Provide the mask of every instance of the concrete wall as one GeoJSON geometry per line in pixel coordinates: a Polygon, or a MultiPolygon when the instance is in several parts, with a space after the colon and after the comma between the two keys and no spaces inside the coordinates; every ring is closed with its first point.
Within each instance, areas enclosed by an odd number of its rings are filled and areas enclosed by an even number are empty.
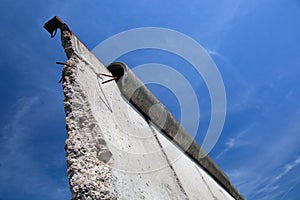
{"type": "MultiPolygon", "coordinates": [[[[63,88],[65,96],[64,104],[66,113],[66,124],[68,135],[65,148],[68,168],[68,176],[73,199],[206,199],[240,199],[244,198],[230,185],[224,186],[221,181],[202,165],[190,156],[186,154],[158,129],[156,125],[149,123],[144,117],[122,94],[115,81],[104,84],[100,83],[110,78],[100,75],[101,73],[110,74],[106,67],[85,47],[77,37],[66,28],[64,28],[61,35],[63,47],[69,59],[63,69],[63,88]]],[[[222,176],[230,184],[226,177],[222,176]]],[[[221,176],[224,173],[220,171],[221,176]]]]}

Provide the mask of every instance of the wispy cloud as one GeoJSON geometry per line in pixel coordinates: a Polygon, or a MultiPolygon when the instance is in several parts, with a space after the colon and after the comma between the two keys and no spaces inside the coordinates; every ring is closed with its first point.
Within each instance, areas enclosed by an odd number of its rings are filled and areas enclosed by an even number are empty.
{"type": "Polygon", "coordinates": [[[274,182],[280,179],[287,174],[292,170],[297,167],[300,163],[300,156],[292,162],[287,164],[283,167],[282,172],[274,178],[272,182],[274,182]]]}
{"type": "MultiPolygon", "coordinates": [[[[230,149],[231,154],[235,155],[239,149],[235,147],[240,139],[248,140],[249,144],[253,147],[253,154],[244,158],[238,162],[231,170],[228,170],[228,175],[235,184],[243,193],[246,196],[250,199],[277,199],[292,190],[299,182],[299,177],[294,177],[294,180],[290,180],[291,174],[296,173],[295,170],[299,170],[300,160],[300,156],[297,156],[293,161],[286,161],[291,155],[295,153],[294,149],[297,144],[298,139],[292,138],[293,132],[292,130],[285,130],[291,137],[286,136],[286,138],[269,138],[268,147],[264,148],[265,144],[265,140],[262,137],[261,141],[255,139],[251,140],[247,139],[249,136],[257,138],[255,131],[256,127],[252,128],[251,130],[252,134],[245,134],[243,138],[238,135],[232,140],[228,140],[227,146],[224,150],[226,154],[230,149]],[[290,148],[287,152],[285,146],[289,146],[290,148]]],[[[219,156],[224,156],[224,153],[219,156]]]]}
{"type": "Polygon", "coordinates": [[[0,195],[9,194],[9,198],[16,199],[28,195],[32,198],[33,197],[47,199],[64,199],[69,197],[69,191],[67,191],[68,186],[66,185],[65,180],[51,180],[41,165],[34,157],[35,152],[33,150],[31,141],[33,140],[31,132],[32,132],[30,125],[26,123],[33,120],[31,114],[39,108],[42,99],[38,96],[31,97],[28,97],[20,98],[14,106],[13,105],[15,112],[12,112],[10,120],[1,128],[1,135],[2,139],[0,142],[0,158],[1,156],[0,164],[0,178],[1,176],[0,185],[1,191],[6,192],[0,195]],[[48,191],[57,191],[52,193],[48,191]]]}
{"type": "Polygon", "coordinates": [[[246,142],[241,140],[241,139],[244,135],[248,133],[253,126],[255,124],[251,124],[251,125],[244,129],[244,130],[237,134],[233,137],[229,137],[225,143],[225,147],[216,157],[216,159],[220,159],[223,155],[229,151],[234,148],[237,148],[243,146],[247,144],[246,142]]]}
{"type": "Polygon", "coordinates": [[[300,141],[299,134],[300,124],[299,126],[300,113],[298,108],[291,114],[287,116],[278,118],[278,121],[271,117],[280,114],[281,111],[287,107],[282,107],[282,109],[274,110],[268,114],[268,118],[258,116],[255,118],[256,122],[251,126],[238,133],[227,138],[218,156],[218,163],[226,163],[223,168],[234,184],[248,199],[278,199],[282,198],[292,190],[299,185],[299,177],[296,176],[300,169],[300,158],[298,145],[300,141]],[[243,145],[247,145],[247,148],[241,148],[243,145]],[[230,153],[231,157],[226,155],[230,153]],[[230,166],[228,163],[230,159],[230,166]],[[231,158],[235,158],[233,161],[231,158]]]}
{"type": "Polygon", "coordinates": [[[30,111],[34,105],[39,103],[40,99],[37,95],[33,97],[28,99],[27,98],[23,98],[19,99],[15,106],[16,106],[16,112],[11,115],[11,119],[9,121],[2,129],[2,133],[4,137],[5,142],[6,141],[4,145],[12,151],[11,147],[12,148],[16,149],[20,145],[22,138],[26,137],[26,136],[23,132],[26,127],[24,125],[22,121],[23,118],[27,116],[25,115],[30,112],[30,111]]]}
{"type": "Polygon", "coordinates": [[[298,178],[293,185],[291,185],[285,193],[281,196],[280,200],[286,199],[284,198],[298,185],[300,181],[300,177],[298,177],[298,178]]]}
{"type": "Polygon", "coordinates": [[[228,1],[220,1],[217,6],[214,4],[214,9],[211,10],[210,17],[206,19],[209,23],[205,26],[205,30],[201,34],[205,39],[205,41],[209,43],[209,48],[213,48],[218,53],[219,47],[223,44],[224,37],[234,26],[236,22],[240,22],[243,17],[254,11],[258,7],[265,3],[265,2],[269,0],[259,1],[245,1],[232,0],[228,1]]]}
{"type": "Polygon", "coordinates": [[[242,111],[244,109],[254,105],[258,108],[262,103],[259,97],[262,96],[259,91],[261,86],[257,83],[253,83],[249,84],[249,80],[244,76],[246,75],[239,71],[239,66],[234,66],[231,61],[229,57],[227,57],[220,52],[216,49],[205,48],[209,55],[219,60],[219,64],[218,68],[222,69],[223,73],[222,76],[224,82],[229,103],[228,104],[227,111],[230,113],[234,113],[242,111]],[[231,82],[239,82],[238,86],[234,85],[230,85],[231,82]]]}
{"type": "Polygon", "coordinates": [[[219,52],[215,50],[210,49],[206,49],[208,54],[211,56],[216,56],[225,60],[227,58],[219,52]]]}
{"type": "MultiPolygon", "coordinates": [[[[294,169],[299,166],[300,162],[300,156],[298,156],[295,160],[284,165],[281,169],[279,174],[265,182],[263,187],[262,187],[254,193],[257,195],[262,195],[264,199],[270,199],[272,195],[274,198],[274,196],[278,197],[282,195],[281,199],[285,196],[286,196],[288,192],[294,188],[299,182],[299,178],[298,177],[295,183],[292,183],[291,187],[290,185],[286,191],[284,190],[281,183],[280,184],[280,179],[282,179],[286,176],[294,169]]],[[[259,184],[262,185],[262,183],[259,184]]]]}

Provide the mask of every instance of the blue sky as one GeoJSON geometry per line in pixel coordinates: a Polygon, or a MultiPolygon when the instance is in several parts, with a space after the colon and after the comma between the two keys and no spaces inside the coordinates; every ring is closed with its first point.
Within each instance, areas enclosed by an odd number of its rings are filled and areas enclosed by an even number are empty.
{"type": "MultiPolygon", "coordinates": [[[[63,95],[61,86],[58,82],[61,74],[61,66],[55,65],[55,61],[65,61],[66,57],[61,46],[59,36],[52,40],[42,25],[55,15],[60,16],[77,36],[91,49],[110,36],[129,29],[148,26],[169,28],[183,33],[193,38],[205,48],[216,63],[224,81],[227,98],[227,115],[223,131],[217,144],[210,155],[228,175],[234,184],[247,199],[299,199],[300,181],[300,102],[299,79],[300,69],[300,0],[290,0],[239,1],[235,0],[207,1],[101,1],[37,1],[16,1],[2,0],[0,24],[1,55],[0,64],[1,86],[0,145],[0,199],[10,200],[25,199],[70,199],[66,171],[64,144],[66,137],[63,104],[63,95]]],[[[210,104],[207,90],[202,80],[194,76],[183,59],[165,52],[146,50],[133,52],[120,58],[130,66],[151,62],[163,63],[175,68],[194,82],[193,87],[200,91],[198,95],[201,112],[200,128],[196,139],[201,143],[204,133],[207,129],[210,117],[210,104]]],[[[153,91],[178,118],[180,115],[178,104],[172,93],[163,88],[152,85],[153,91]]]]}

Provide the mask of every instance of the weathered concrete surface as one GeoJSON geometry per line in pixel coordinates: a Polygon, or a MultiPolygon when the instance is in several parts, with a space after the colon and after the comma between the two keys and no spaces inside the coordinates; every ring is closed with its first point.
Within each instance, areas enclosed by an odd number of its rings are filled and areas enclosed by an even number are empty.
{"type": "Polygon", "coordinates": [[[64,31],[62,35],[63,45],[69,58],[67,65],[64,66],[63,78],[63,85],[66,98],[65,103],[67,128],[69,136],[66,143],[67,158],[68,164],[68,173],[73,199],[187,199],[186,195],[178,182],[173,169],[170,168],[166,158],[148,124],[141,115],[136,112],[122,97],[117,86],[114,82],[102,85],[101,79],[96,75],[100,73],[109,73],[106,69],[80,42],[74,35],[70,35],[69,31],[64,31]]]}
{"type": "Polygon", "coordinates": [[[111,74],[106,68],[81,42],[77,37],[68,30],[62,30],[62,37],[63,46],[69,59],[63,69],[63,86],[65,97],[66,120],[68,135],[65,148],[67,154],[68,176],[73,199],[234,199],[225,187],[220,184],[196,162],[181,151],[165,137],[138,112],[121,93],[117,85],[114,81],[104,84],[100,83],[108,79],[99,75],[100,73],[111,74]]]}
{"type": "Polygon", "coordinates": [[[191,199],[234,199],[226,190],[213,179],[211,175],[207,173],[207,170],[205,170],[197,163],[188,157],[167,138],[160,134],[158,130],[154,127],[153,127],[157,134],[160,142],[162,145],[165,152],[173,167],[175,172],[179,179],[187,195],[191,199]]]}
{"type": "Polygon", "coordinates": [[[107,67],[112,74],[117,77],[117,84],[121,92],[130,103],[135,106],[138,110],[162,132],[177,145],[182,151],[186,153],[199,164],[218,182],[232,195],[237,199],[241,198],[241,196],[237,190],[232,186],[227,176],[223,172],[207,154],[194,140],[172,115],[165,107],[152,93],[142,82],[124,63],[118,62],[114,62],[107,67]]]}

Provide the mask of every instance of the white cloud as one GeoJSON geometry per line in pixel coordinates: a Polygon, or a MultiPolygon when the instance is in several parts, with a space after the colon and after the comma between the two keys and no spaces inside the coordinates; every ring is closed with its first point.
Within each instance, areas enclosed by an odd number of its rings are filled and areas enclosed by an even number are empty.
{"type": "Polygon", "coordinates": [[[271,195],[273,197],[277,197],[282,196],[281,199],[283,199],[299,182],[300,178],[298,178],[296,182],[291,185],[285,192],[284,188],[281,185],[280,179],[288,175],[289,171],[290,172],[300,164],[300,155],[299,157],[295,159],[295,160],[284,165],[284,167],[282,167],[281,172],[273,178],[268,180],[265,182],[264,183],[262,182],[259,184],[263,187],[260,187],[260,189],[255,191],[255,194],[264,196],[264,199],[271,199],[271,195]]]}
{"type": "Polygon", "coordinates": [[[217,51],[216,50],[206,49],[208,54],[211,56],[215,56],[219,57],[223,59],[226,59],[226,57],[217,51]]]}
{"type": "Polygon", "coordinates": [[[283,167],[282,172],[273,179],[272,183],[279,180],[280,179],[290,172],[292,170],[297,167],[300,163],[300,156],[292,162],[287,164],[283,167]]]}
{"type": "Polygon", "coordinates": [[[216,157],[216,159],[220,159],[224,154],[231,150],[231,149],[240,147],[248,144],[248,143],[240,139],[244,136],[249,132],[254,125],[254,123],[250,125],[242,131],[237,134],[233,137],[229,137],[225,143],[225,147],[216,157]]]}
{"type": "Polygon", "coordinates": [[[0,143],[1,168],[0,173],[1,180],[0,181],[0,189],[7,192],[11,191],[10,198],[14,198],[14,195],[29,194],[38,197],[42,196],[46,198],[55,199],[65,199],[69,197],[71,193],[65,188],[68,188],[64,180],[52,180],[45,172],[43,168],[33,157],[31,141],[33,140],[31,133],[30,126],[27,126],[26,122],[31,117],[31,113],[36,111],[39,107],[41,100],[39,96],[35,96],[28,98],[20,98],[13,107],[15,111],[11,113],[11,118],[1,130],[3,139],[0,143]],[[53,193],[48,191],[56,191],[58,192],[53,193]],[[13,190],[18,191],[14,193],[13,190]]]}
{"type": "Polygon", "coordinates": [[[289,188],[281,197],[280,200],[286,199],[285,198],[288,194],[288,193],[294,189],[299,183],[300,181],[300,176],[295,183],[291,186],[289,188]]]}
{"type": "Polygon", "coordinates": [[[23,129],[24,131],[25,127],[22,122],[22,120],[35,104],[39,103],[40,99],[36,96],[29,99],[23,98],[19,99],[16,105],[16,111],[12,116],[12,117],[9,122],[5,125],[2,132],[3,132],[4,139],[6,140],[5,146],[8,148],[15,148],[19,146],[20,139],[21,141],[23,137],[27,137],[23,133],[23,129]]]}
{"type": "Polygon", "coordinates": [[[229,85],[225,85],[226,92],[228,96],[229,103],[227,108],[227,112],[232,113],[237,113],[250,106],[254,106],[258,108],[262,104],[262,100],[259,97],[261,96],[260,89],[260,84],[251,82],[251,85],[244,74],[239,71],[239,67],[232,65],[230,58],[226,57],[222,53],[215,49],[205,48],[210,56],[218,58],[221,60],[220,66],[217,66],[223,71],[223,75],[224,83],[226,83],[229,85]],[[238,85],[233,86],[229,84],[234,82],[238,83],[238,85]]]}
{"type": "MultiPolygon", "coordinates": [[[[285,194],[292,190],[299,183],[299,177],[295,177],[292,175],[299,171],[300,162],[299,147],[300,138],[299,137],[299,118],[300,114],[297,109],[294,114],[281,118],[279,122],[273,120],[274,118],[257,118],[257,122],[251,126],[235,136],[228,138],[223,150],[218,156],[221,158],[224,156],[219,162],[225,162],[227,165],[224,169],[234,184],[248,199],[276,199],[280,198],[285,194]],[[228,167],[228,161],[225,156],[229,151],[232,156],[239,159],[228,167]],[[239,145],[246,141],[247,148],[240,149],[239,145]],[[296,152],[299,156],[294,157],[296,152]],[[242,132],[247,132],[249,133],[242,134],[242,132]],[[292,161],[291,157],[295,158],[292,161]]],[[[269,113],[269,116],[273,116],[279,110],[275,110],[274,113],[269,113]]]]}

